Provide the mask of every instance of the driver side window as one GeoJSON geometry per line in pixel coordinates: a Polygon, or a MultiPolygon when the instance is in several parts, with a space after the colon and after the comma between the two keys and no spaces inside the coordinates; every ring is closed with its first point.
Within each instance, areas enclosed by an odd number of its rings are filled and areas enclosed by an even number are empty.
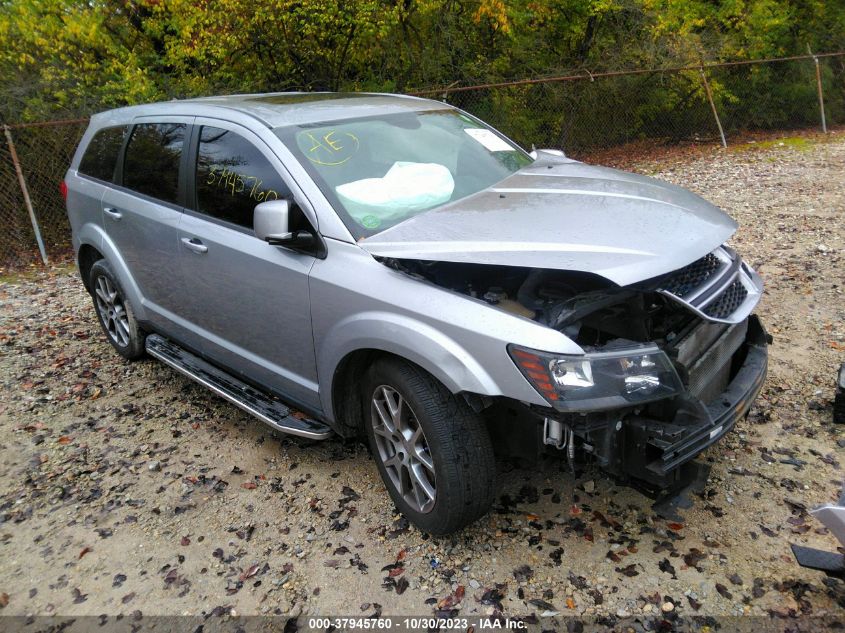
{"type": "Polygon", "coordinates": [[[253,229],[253,212],[256,205],[265,201],[291,198],[291,193],[281,177],[262,152],[249,141],[235,132],[210,126],[202,126],[199,140],[196,175],[196,210],[203,214],[250,229],[253,229]]]}

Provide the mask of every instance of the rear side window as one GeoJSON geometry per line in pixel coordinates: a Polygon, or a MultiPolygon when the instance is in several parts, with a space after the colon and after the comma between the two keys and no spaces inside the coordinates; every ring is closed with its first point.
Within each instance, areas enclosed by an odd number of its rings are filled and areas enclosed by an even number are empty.
{"type": "Polygon", "coordinates": [[[235,132],[209,126],[202,126],[198,149],[196,178],[197,210],[201,213],[251,229],[253,225],[253,210],[261,202],[291,197],[290,192],[277,171],[260,150],[249,141],[235,132]]]}
{"type": "Polygon", "coordinates": [[[166,202],[178,203],[179,168],[187,125],[174,123],[159,123],[157,124],[139,124],[134,127],[126,151],[123,172],[123,186],[166,202]]]}
{"type": "Polygon", "coordinates": [[[80,163],[78,171],[85,175],[109,182],[113,182],[118,156],[124,140],[127,129],[126,126],[104,128],[96,132],[85,151],[80,163]]]}

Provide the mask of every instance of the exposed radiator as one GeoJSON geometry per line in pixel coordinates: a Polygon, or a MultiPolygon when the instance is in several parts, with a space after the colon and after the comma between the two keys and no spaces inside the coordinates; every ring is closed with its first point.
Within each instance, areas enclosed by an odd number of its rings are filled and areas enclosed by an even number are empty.
{"type": "Polygon", "coordinates": [[[706,404],[716,399],[727,387],[730,377],[731,360],[746,338],[748,322],[744,320],[736,325],[718,327],[714,324],[704,324],[689,334],[677,345],[679,361],[687,367],[689,378],[688,388],[692,394],[706,404]]]}

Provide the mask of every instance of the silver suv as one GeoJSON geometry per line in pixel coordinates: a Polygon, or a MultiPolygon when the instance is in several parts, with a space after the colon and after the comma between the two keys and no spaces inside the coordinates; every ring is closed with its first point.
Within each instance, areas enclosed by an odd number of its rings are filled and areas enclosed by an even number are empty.
{"type": "Polygon", "coordinates": [[[573,161],[556,151],[527,152],[471,115],[439,102],[394,95],[311,93],[215,97],[123,108],[94,116],[63,182],[79,269],[108,340],[127,360],[152,355],[281,431],[310,438],[366,437],[388,491],[399,510],[426,533],[449,534],[485,514],[496,491],[494,450],[530,458],[556,451],[574,467],[591,460],[623,480],[656,492],[685,484],[690,461],[746,415],[765,378],[767,335],[752,311],[763,293],[760,277],[725,244],[738,225],[697,195],[652,179],[573,161]]]}

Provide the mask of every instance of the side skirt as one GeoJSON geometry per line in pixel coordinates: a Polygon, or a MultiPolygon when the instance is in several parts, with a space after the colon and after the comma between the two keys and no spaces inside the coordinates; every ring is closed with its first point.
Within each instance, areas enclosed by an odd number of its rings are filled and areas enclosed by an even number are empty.
{"type": "Polygon", "coordinates": [[[326,439],[334,434],[331,428],[324,423],[308,418],[300,418],[293,415],[290,408],[272,396],[244,382],[157,334],[151,334],[146,337],[146,350],[148,354],[204,386],[259,419],[272,428],[280,432],[316,440],[326,439]]]}

